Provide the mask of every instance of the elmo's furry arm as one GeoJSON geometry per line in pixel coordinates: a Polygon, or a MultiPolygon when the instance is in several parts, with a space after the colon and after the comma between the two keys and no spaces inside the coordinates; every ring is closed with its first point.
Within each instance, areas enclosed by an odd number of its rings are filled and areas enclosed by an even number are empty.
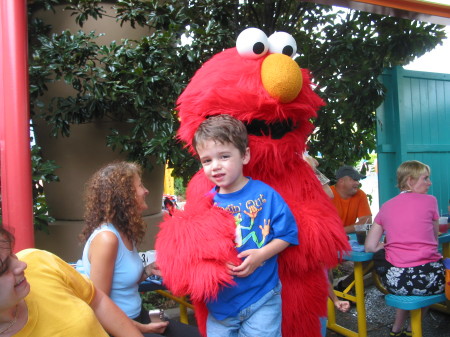
{"type": "Polygon", "coordinates": [[[280,279],[283,285],[282,301],[283,313],[283,337],[322,337],[319,317],[327,317],[328,282],[326,270],[335,267],[338,262],[338,251],[342,253],[351,250],[339,219],[333,215],[337,212],[328,206],[328,202],[320,203],[307,201],[301,202],[297,201],[289,204],[296,218],[299,231],[300,245],[290,247],[281,253],[278,259],[280,279]]]}
{"type": "Polygon", "coordinates": [[[157,252],[157,264],[161,271],[165,286],[176,296],[189,295],[192,301],[199,302],[215,298],[221,286],[234,284],[232,277],[228,272],[226,265],[229,261],[237,265],[242,262],[237,257],[234,240],[236,227],[233,217],[223,210],[212,205],[212,196],[204,195],[194,200],[188,200],[184,211],[175,211],[172,217],[167,216],[161,225],[156,241],[155,248],[157,252]]]}
{"type": "MultiPolygon", "coordinates": [[[[338,258],[351,249],[340,218],[329,197],[325,194],[321,185],[310,166],[300,156],[296,156],[284,162],[282,166],[271,165],[277,168],[277,173],[276,177],[269,176],[268,170],[258,170],[258,164],[269,161],[263,156],[266,152],[260,151],[258,157],[253,155],[252,160],[246,167],[254,179],[265,181],[279,192],[288,205],[296,220],[299,233],[299,246],[295,247],[294,251],[299,251],[301,255],[291,258],[290,266],[295,271],[307,272],[311,269],[315,269],[317,266],[325,268],[333,268],[340,262],[338,258]]],[[[283,158],[287,157],[287,150],[283,150],[283,145],[279,145],[276,150],[272,150],[272,155],[276,155],[273,162],[283,162],[283,158]]],[[[260,144],[251,143],[251,146],[255,147],[260,144]]]]}
{"type": "Polygon", "coordinates": [[[344,253],[351,250],[347,237],[343,229],[342,223],[333,206],[327,199],[320,203],[316,201],[307,200],[303,201],[295,201],[288,204],[293,212],[296,219],[299,232],[300,246],[299,248],[302,252],[302,259],[295,259],[295,266],[291,265],[291,267],[306,272],[311,269],[313,269],[318,265],[327,269],[334,268],[340,262],[339,256],[342,257],[344,253]]]}
{"type": "Polygon", "coordinates": [[[283,285],[282,305],[283,309],[283,337],[299,337],[303,336],[314,337],[321,337],[321,330],[319,317],[327,317],[328,282],[326,270],[335,267],[338,262],[338,255],[342,256],[343,252],[350,250],[348,241],[339,218],[335,214],[333,207],[325,198],[322,203],[315,201],[295,201],[289,204],[296,218],[299,231],[300,245],[290,247],[281,253],[278,259],[280,279],[283,285]],[[297,321],[301,318],[301,322],[297,321]]]}

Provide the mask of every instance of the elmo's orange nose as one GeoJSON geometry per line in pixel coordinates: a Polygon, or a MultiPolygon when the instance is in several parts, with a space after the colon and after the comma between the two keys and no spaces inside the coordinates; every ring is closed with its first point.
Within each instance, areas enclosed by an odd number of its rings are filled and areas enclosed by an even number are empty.
{"type": "Polygon", "coordinates": [[[303,80],[301,70],[297,63],[289,57],[283,54],[271,54],[263,61],[261,71],[261,77],[263,85],[266,90],[272,97],[277,99],[282,103],[288,103],[295,99],[301,91],[303,80]]]}

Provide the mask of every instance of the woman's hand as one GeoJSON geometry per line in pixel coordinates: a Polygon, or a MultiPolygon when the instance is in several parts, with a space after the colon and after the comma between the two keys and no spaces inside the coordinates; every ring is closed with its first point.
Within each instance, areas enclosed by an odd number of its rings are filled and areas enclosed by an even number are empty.
{"type": "Polygon", "coordinates": [[[150,264],[145,267],[151,269],[149,270],[150,274],[148,275],[152,275],[161,276],[161,272],[159,268],[156,263],[157,262],[154,262],[150,264]]]}
{"type": "Polygon", "coordinates": [[[150,333],[163,334],[166,329],[169,323],[170,322],[166,321],[164,322],[159,322],[144,324],[140,326],[144,327],[141,329],[141,332],[146,333],[150,333]]]}
{"type": "Polygon", "coordinates": [[[152,263],[144,267],[142,276],[138,283],[140,283],[144,281],[149,277],[153,275],[160,276],[161,276],[161,273],[155,262],[152,263]]]}
{"type": "Polygon", "coordinates": [[[342,312],[346,312],[350,309],[350,305],[349,301],[342,301],[338,299],[337,301],[334,301],[334,304],[337,309],[342,312]]]}

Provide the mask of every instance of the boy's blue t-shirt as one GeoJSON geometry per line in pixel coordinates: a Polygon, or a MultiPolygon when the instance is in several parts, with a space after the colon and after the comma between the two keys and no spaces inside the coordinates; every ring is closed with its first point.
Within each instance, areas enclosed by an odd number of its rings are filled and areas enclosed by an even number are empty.
{"type": "MultiPolygon", "coordinates": [[[[216,193],[213,188],[215,205],[224,209],[234,216],[236,223],[236,248],[238,252],[262,247],[274,239],[280,239],[294,245],[298,244],[298,232],[294,217],[286,203],[275,190],[263,182],[249,178],[248,182],[241,190],[227,194],[216,193]],[[263,236],[264,227],[268,232],[267,236],[263,236]]],[[[276,254],[250,275],[246,277],[235,277],[236,286],[230,287],[224,287],[219,293],[217,299],[207,303],[208,310],[215,318],[220,320],[228,317],[235,316],[243,309],[256,302],[279,283],[277,258],[276,254]]]]}

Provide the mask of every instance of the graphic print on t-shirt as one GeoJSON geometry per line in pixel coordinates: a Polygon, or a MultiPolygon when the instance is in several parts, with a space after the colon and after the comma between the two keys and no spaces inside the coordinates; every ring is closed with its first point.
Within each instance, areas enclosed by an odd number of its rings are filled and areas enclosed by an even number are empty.
{"type": "Polygon", "coordinates": [[[235,204],[231,203],[221,208],[230,213],[234,216],[236,227],[236,239],[235,237],[236,248],[246,244],[251,239],[257,248],[261,248],[266,242],[266,239],[270,232],[270,219],[265,219],[257,218],[259,212],[263,209],[264,205],[267,201],[261,193],[256,200],[247,200],[244,205],[241,203],[235,204]],[[255,226],[256,220],[259,225],[255,226]]]}

